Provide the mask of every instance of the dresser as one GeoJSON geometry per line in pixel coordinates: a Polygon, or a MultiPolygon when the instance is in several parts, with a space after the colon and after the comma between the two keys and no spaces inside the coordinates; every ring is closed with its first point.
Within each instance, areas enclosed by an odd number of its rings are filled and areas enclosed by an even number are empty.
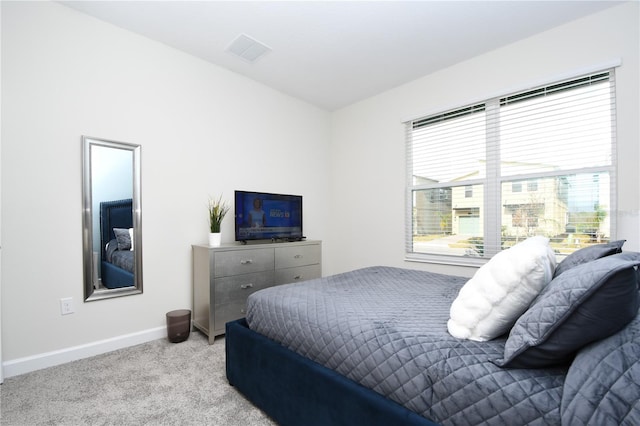
{"type": "Polygon", "coordinates": [[[244,317],[246,313],[246,299],[253,292],[273,286],[321,277],[321,241],[291,242],[240,245],[232,244],[215,247],[204,245],[193,245],[193,325],[209,336],[209,344],[213,343],[215,337],[225,333],[225,323],[244,317]]]}

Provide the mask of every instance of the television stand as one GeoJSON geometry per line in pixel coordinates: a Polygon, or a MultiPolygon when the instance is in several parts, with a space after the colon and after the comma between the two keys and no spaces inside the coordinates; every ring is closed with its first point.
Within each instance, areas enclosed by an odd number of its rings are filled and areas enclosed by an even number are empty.
{"type": "Polygon", "coordinates": [[[268,240],[259,244],[227,244],[217,247],[205,245],[193,245],[193,325],[209,337],[209,343],[213,343],[215,336],[225,334],[225,323],[245,317],[246,313],[245,308],[247,297],[252,293],[263,288],[321,277],[321,241],[305,241],[272,243],[268,240]]]}

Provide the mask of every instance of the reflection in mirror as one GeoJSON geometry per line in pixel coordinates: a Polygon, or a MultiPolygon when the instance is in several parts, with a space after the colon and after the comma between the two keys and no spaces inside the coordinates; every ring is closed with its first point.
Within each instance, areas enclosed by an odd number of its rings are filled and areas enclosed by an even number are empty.
{"type": "Polygon", "coordinates": [[[117,142],[83,136],[82,141],[83,155],[83,252],[85,301],[89,301],[142,293],[142,251],[141,208],[140,145],[117,142]]]}

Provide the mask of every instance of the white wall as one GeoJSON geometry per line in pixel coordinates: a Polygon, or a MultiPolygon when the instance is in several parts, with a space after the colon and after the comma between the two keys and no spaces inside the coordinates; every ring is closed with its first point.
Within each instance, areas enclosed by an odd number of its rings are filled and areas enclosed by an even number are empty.
{"type": "Polygon", "coordinates": [[[331,204],[334,208],[325,245],[327,273],[336,273],[366,265],[379,264],[454,273],[469,276],[475,270],[428,264],[404,262],[404,233],[405,219],[404,204],[405,168],[403,120],[441,111],[523,88],[525,83],[540,83],[619,58],[623,63],[616,71],[617,82],[619,187],[618,208],[618,237],[628,239],[624,249],[640,251],[640,177],[638,165],[640,161],[639,141],[640,93],[639,53],[640,3],[632,2],[601,12],[461,63],[338,111],[332,115],[331,162],[329,173],[331,180],[331,204]]]}
{"type": "MultiPolygon", "coordinates": [[[[328,113],[245,78],[155,42],[104,23],[54,2],[2,2],[2,268],[2,344],[4,365],[100,341],[163,328],[167,311],[191,307],[191,244],[208,241],[207,196],[222,194],[231,203],[234,189],[303,194],[305,212],[305,235],[316,240],[325,238],[325,206],[328,201],[328,182],[323,178],[327,168],[328,113]],[[144,294],[83,304],[82,264],[81,139],[82,134],[142,145],[142,178],[144,294]],[[75,314],[60,316],[59,298],[74,297],[75,314]]],[[[233,218],[230,214],[223,223],[223,241],[233,241],[233,218]]]]}

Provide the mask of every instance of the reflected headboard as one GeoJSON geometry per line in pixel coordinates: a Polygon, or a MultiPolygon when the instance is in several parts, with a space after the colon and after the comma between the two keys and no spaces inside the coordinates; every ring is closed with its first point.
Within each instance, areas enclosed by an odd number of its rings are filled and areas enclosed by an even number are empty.
{"type": "Polygon", "coordinates": [[[102,202],[100,204],[100,237],[102,257],[104,260],[105,256],[105,246],[110,240],[116,238],[112,228],[133,228],[132,199],[124,199],[122,200],[118,200],[102,202]]]}

